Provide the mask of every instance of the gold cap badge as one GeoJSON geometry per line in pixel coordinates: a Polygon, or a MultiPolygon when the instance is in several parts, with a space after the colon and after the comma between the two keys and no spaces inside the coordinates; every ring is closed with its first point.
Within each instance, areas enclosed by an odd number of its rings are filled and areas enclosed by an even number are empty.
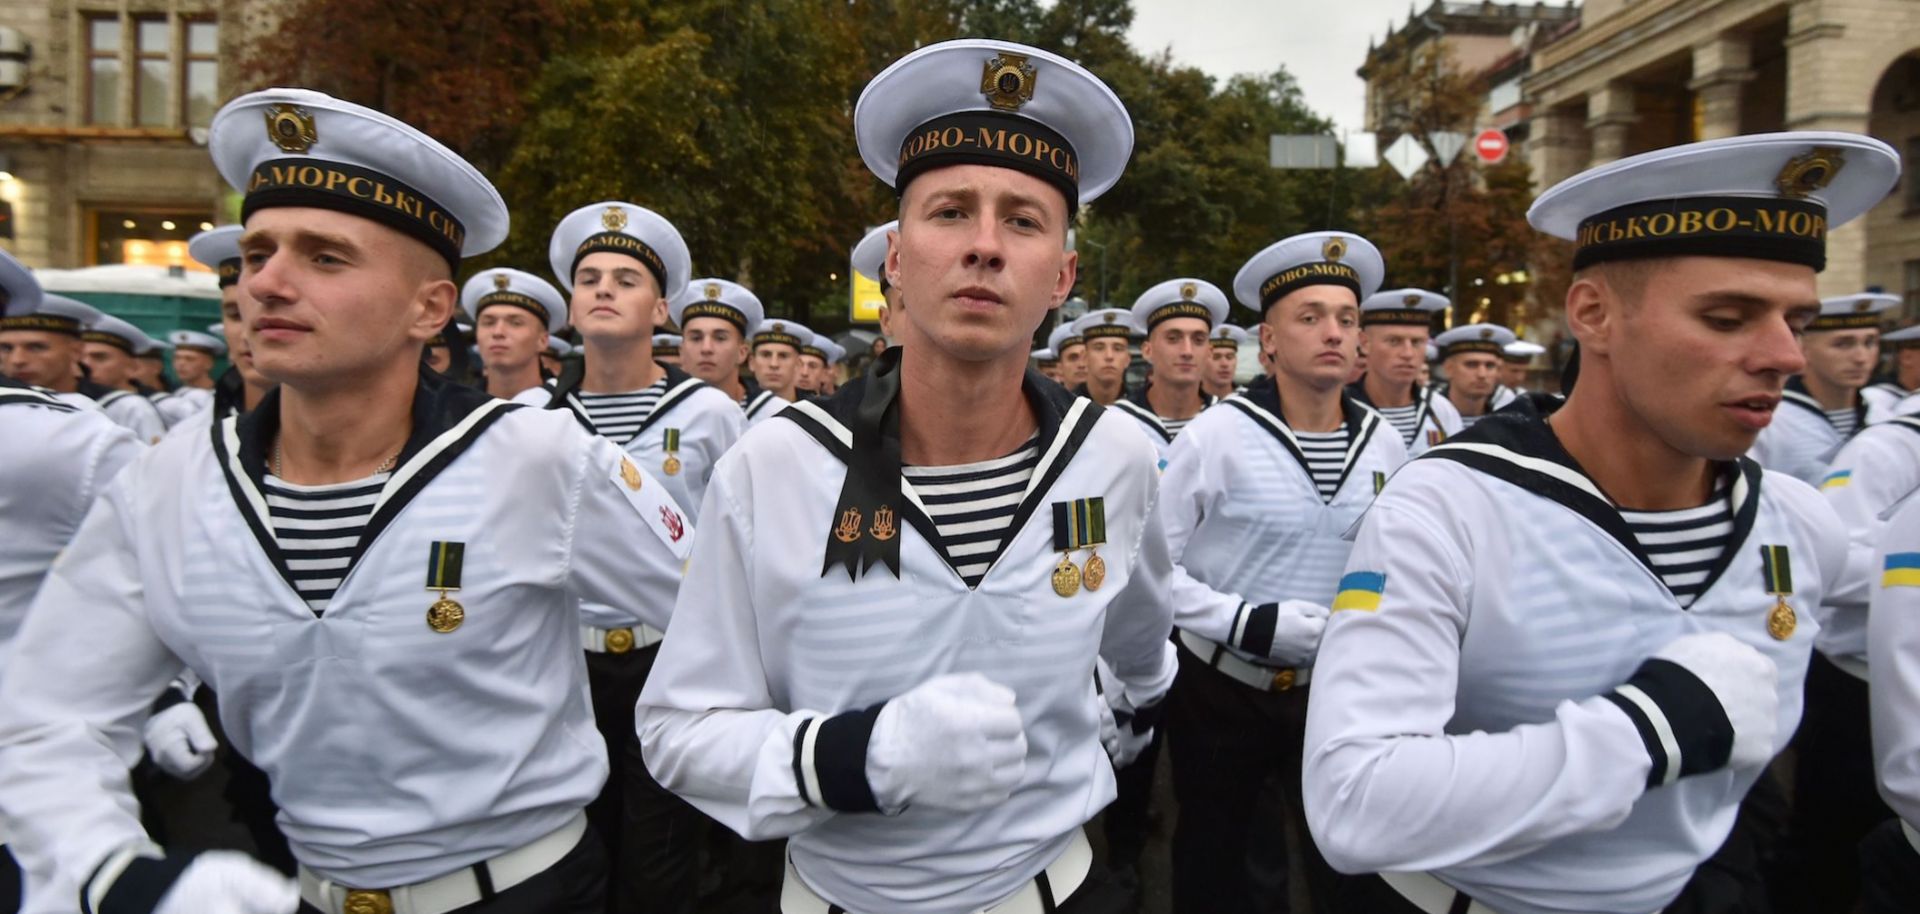
{"type": "Polygon", "coordinates": [[[1341,260],[1347,251],[1347,245],[1345,241],[1337,237],[1328,239],[1323,245],[1323,257],[1330,262],[1337,262],[1341,260]]]}
{"type": "Polygon", "coordinates": [[[994,108],[1001,110],[1017,110],[1033,98],[1036,72],[1026,55],[1003,52],[985,62],[980,90],[994,108]]]}
{"type": "Polygon", "coordinates": [[[1183,300],[1190,300],[1194,299],[1197,293],[1197,286],[1193,283],[1183,283],[1180,288],[1180,295],[1183,300]]]}
{"type": "Polygon", "coordinates": [[[493,278],[493,284],[496,290],[501,291],[507,291],[511,284],[511,279],[507,274],[496,274],[493,278]]]}
{"type": "Polygon", "coordinates": [[[622,231],[628,223],[627,213],[620,206],[609,206],[603,213],[601,219],[604,228],[609,231],[622,231]]]}
{"type": "Polygon", "coordinates": [[[1409,294],[1403,297],[1403,304],[1409,307],[1416,307],[1421,304],[1422,298],[1419,294],[1409,294]]]}
{"type": "Polygon", "coordinates": [[[720,298],[721,294],[721,288],[716,284],[709,283],[704,287],[704,297],[709,300],[716,300],[720,298]]]}
{"type": "Polygon", "coordinates": [[[1115,323],[1117,319],[1117,314],[1109,313],[1103,316],[1104,323],[1109,324],[1115,323]]]}
{"type": "Polygon", "coordinates": [[[1869,311],[1873,305],[1873,301],[1866,299],[1862,299],[1855,302],[1854,309],[1856,313],[1863,313],[1869,311]]]}
{"type": "Polygon", "coordinates": [[[1785,165],[1776,180],[1776,187],[1784,196],[1795,199],[1803,198],[1828,186],[1846,164],[1843,150],[1831,147],[1816,147],[1810,151],[1794,158],[1785,165]]]}
{"type": "Polygon", "coordinates": [[[1479,331],[1479,338],[1483,340],[1490,340],[1494,335],[1494,331],[1490,328],[1484,328],[1479,331]]]}
{"type": "Polygon", "coordinates": [[[317,141],[318,137],[313,115],[305,108],[289,104],[274,104],[267,107],[264,113],[270,140],[282,151],[295,154],[305,154],[317,141]]]}

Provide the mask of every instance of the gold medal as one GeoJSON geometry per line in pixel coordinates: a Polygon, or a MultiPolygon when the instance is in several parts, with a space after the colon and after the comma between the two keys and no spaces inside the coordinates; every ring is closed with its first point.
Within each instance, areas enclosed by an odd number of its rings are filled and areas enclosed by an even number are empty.
{"type": "Polygon", "coordinates": [[[1077,593],[1080,587],[1081,572],[1068,558],[1066,554],[1062,554],[1060,560],[1052,574],[1052,584],[1056,594],[1062,597],[1070,597],[1077,593]]]}
{"type": "Polygon", "coordinates": [[[664,473],[669,476],[674,476],[678,474],[682,467],[682,462],[675,456],[670,455],[664,459],[662,467],[664,473]]]}
{"type": "Polygon", "coordinates": [[[1085,564],[1083,577],[1086,589],[1090,592],[1099,590],[1105,581],[1106,571],[1106,566],[1103,559],[1097,555],[1097,552],[1091,552],[1085,564]]]}
{"type": "Polygon", "coordinates": [[[663,450],[666,455],[662,467],[664,473],[669,476],[677,475],[683,466],[677,455],[680,443],[680,430],[675,428],[664,429],[663,442],[663,450]]]}
{"type": "Polygon", "coordinates": [[[427,623],[432,630],[439,633],[449,633],[459,628],[464,621],[464,607],[458,602],[442,594],[442,596],[432,604],[427,612],[427,623]]]}
{"type": "Polygon", "coordinates": [[[1784,641],[1790,639],[1797,627],[1797,617],[1791,606],[1781,597],[1769,613],[1767,621],[1767,630],[1774,639],[1784,641]]]}

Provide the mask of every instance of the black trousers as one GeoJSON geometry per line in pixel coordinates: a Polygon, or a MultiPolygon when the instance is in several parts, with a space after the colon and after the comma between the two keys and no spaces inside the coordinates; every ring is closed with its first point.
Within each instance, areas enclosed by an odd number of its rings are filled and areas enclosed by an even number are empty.
{"type": "MultiPolygon", "coordinates": [[[[1166,723],[1177,818],[1172,841],[1173,910],[1178,914],[1237,914],[1256,910],[1256,892],[1249,874],[1249,852],[1256,830],[1256,799],[1269,780],[1277,779],[1286,823],[1261,823],[1259,840],[1284,844],[1286,826],[1294,828],[1315,908],[1321,910],[1337,876],[1312,843],[1301,802],[1302,752],[1309,688],[1274,693],[1255,689],[1214,670],[1183,646],[1179,648],[1179,672],[1168,699],[1166,723]]],[[[1288,911],[1285,872],[1263,873],[1258,910],[1288,911]]],[[[1283,856],[1278,853],[1262,853],[1267,860],[1283,856]]]]}
{"type": "Polygon", "coordinates": [[[1863,914],[1909,914],[1920,909],[1920,856],[1902,833],[1899,820],[1888,820],[1873,829],[1859,847],[1860,872],[1859,911],[1863,914]]]}
{"type": "Polygon", "coordinates": [[[1152,792],[1165,737],[1164,728],[1159,728],[1146,748],[1130,765],[1115,771],[1117,797],[1103,812],[1102,825],[1107,847],[1106,861],[1109,868],[1137,867],[1150,837],[1152,792]]]}
{"type": "Polygon", "coordinates": [[[588,653],[586,659],[596,724],[606,742],[611,773],[601,795],[586,808],[590,823],[603,840],[612,875],[607,896],[609,914],[693,914],[698,887],[697,859],[709,820],[683,800],[658,784],[646,769],[634,723],[634,707],[658,653],[658,645],[624,654],[588,653]]]}
{"type": "MultiPolygon", "coordinates": [[[[460,908],[449,914],[602,914],[606,907],[607,861],[602,843],[590,831],[569,853],[547,870],[480,902],[460,908]]],[[[323,914],[303,901],[299,909],[300,914],[323,914]]]]}
{"type": "Polygon", "coordinates": [[[1806,678],[1804,718],[1794,740],[1796,751],[1793,810],[1788,833],[1791,849],[1789,863],[1796,871],[1787,882],[1782,907],[1791,912],[1850,911],[1858,892],[1859,875],[1857,849],[1869,832],[1894,815],[1879,796],[1873,763],[1867,683],[1843,671],[1816,649],[1806,678]]]}
{"type": "Polygon", "coordinates": [[[8,847],[0,843],[0,914],[17,914],[23,904],[24,878],[23,873],[8,847]]]}

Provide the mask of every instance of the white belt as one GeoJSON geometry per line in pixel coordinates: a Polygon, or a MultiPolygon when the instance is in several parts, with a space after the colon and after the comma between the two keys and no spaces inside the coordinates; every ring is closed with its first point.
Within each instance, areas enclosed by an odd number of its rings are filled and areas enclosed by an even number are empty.
{"type": "Polygon", "coordinates": [[[1478,901],[1470,901],[1465,907],[1456,910],[1454,906],[1464,894],[1427,873],[1403,873],[1379,873],[1382,880],[1415,907],[1427,914],[1499,914],[1495,909],[1478,901]]]}
{"type": "MultiPolygon", "coordinates": [[[[1076,829],[1068,846],[1043,872],[1045,889],[1040,878],[1030,880],[1010,897],[976,914],[1043,914],[1064,901],[1082,886],[1090,871],[1093,859],[1092,849],[1082,829],[1076,829]]],[[[782,888],[779,909],[782,914],[846,914],[845,909],[835,906],[814,892],[799,875],[789,857],[782,888]]]]}
{"type": "Polygon", "coordinates": [[[643,624],[631,628],[601,629],[585,626],[581,627],[582,645],[586,652],[622,654],[659,644],[664,639],[664,632],[643,624]]]}
{"type": "Polygon", "coordinates": [[[1308,685],[1311,678],[1311,668],[1285,668],[1268,666],[1243,659],[1222,645],[1181,628],[1178,633],[1181,643],[1203,662],[1231,678],[1258,690],[1281,692],[1308,685]]]}
{"type": "Polygon", "coordinates": [[[478,870],[483,865],[490,880],[492,893],[503,892],[553,867],[579,844],[586,831],[587,821],[583,811],[561,828],[522,847],[433,880],[389,889],[352,889],[321,878],[304,866],[298,867],[301,899],[326,914],[442,914],[484,901],[478,870]]]}

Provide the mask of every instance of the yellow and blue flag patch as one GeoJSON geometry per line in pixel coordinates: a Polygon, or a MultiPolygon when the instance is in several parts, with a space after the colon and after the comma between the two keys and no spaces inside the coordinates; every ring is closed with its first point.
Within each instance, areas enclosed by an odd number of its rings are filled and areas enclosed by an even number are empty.
{"type": "Polygon", "coordinates": [[[1847,486],[1851,483],[1852,470],[1839,470],[1831,473],[1824,477],[1819,486],[1822,490],[1847,486]]]}
{"type": "Polygon", "coordinates": [[[1331,611],[1354,610],[1375,611],[1379,607],[1384,589],[1386,577],[1382,572],[1357,571],[1348,573],[1341,578],[1331,611]]]}
{"type": "Polygon", "coordinates": [[[1891,553],[1886,556],[1882,583],[1882,587],[1920,587],[1920,552],[1904,552],[1902,553],[1891,553]]]}

